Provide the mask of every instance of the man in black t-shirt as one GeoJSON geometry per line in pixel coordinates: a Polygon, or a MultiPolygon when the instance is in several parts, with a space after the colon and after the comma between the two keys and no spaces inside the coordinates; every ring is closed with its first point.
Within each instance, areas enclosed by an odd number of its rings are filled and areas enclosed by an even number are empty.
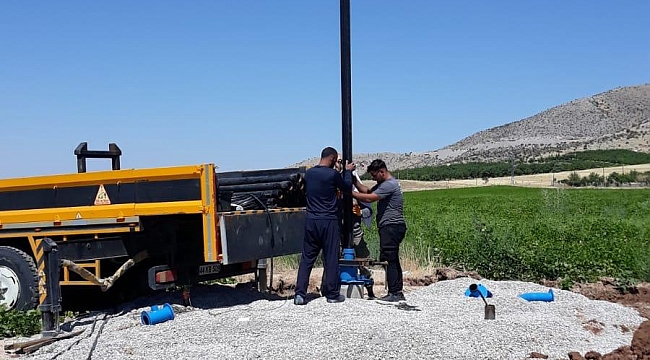
{"type": "Polygon", "coordinates": [[[322,285],[324,294],[329,303],[343,302],[346,298],[340,294],[339,265],[340,229],[338,212],[337,189],[347,194],[351,193],[352,184],[351,171],[355,169],[355,164],[346,164],[346,170],[342,176],[334,168],[339,153],[333,147],[326,147],[321,153],[321,158],[319,164],[307,170],[305,174],[305,187],[307,202],[303,250],[297,276],[294,304],[303,306],[306,302],[306,295],[311,271],[320,251],[323,250],[325,281],[322,285]]]}

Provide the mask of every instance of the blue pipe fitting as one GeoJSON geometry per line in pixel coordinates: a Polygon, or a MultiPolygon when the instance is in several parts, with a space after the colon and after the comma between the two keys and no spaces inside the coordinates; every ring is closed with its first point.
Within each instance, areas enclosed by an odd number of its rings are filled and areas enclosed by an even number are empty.
{"type": "Polygon", "coordinates": [[[343,259],[348,260],[354,260],[355,256],[355,252],[354,249],[350,248],[346,248],[344,249],[343,250],[343,259]]]}
{"type": "Polygon", "coordinates": [[[465,296],[472,297],[474,297],[479,298],[482,294],[484,298],[490,298],[494,295],[483,285],[478,283],[477,290],[473,292],[468,288],[467,288],[465,292],[465,296]]]}
{"type": "Polygon", "coordinates": [[[163,305],[155,305],[151,306],[151,310],[146,312],[146,310],[141,313],[141,320],[142,324],[147,325],[155,325],[169,320],[173,320],[175,316],[173,309],[167,302],[163,305]]]}

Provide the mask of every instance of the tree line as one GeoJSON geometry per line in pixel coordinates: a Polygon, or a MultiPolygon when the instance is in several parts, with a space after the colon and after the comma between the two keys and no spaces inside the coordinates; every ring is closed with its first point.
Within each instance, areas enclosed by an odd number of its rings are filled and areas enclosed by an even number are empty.
{"type": "Polygon", "coordinates": [[[587,176],[580,177],[580,175],[576,172],[569,174],[568,178],[564,180],[558,181],[567,185],[576,187],[589,186],[619,186],[627,184],[637,184],[641,186],[648,186],[650,179],[650,170],[642,173],[634,170],[624,174],[616,172],[613,172],[606,177],[593,172],[592,172],[587,176]]]}
{"type": "MultiPolygon", "coordinates": [[[[604,167],[609,167],[650,163],[650,153],[638,152],[627,150],[589,150],[567,154],[551,156],[538,159],[523,160],[521,159],[508,162],[478,162],[451,164],[402,169],[392,171],[393,175],[401,179],[427,181],[435,181],[469,179],[481,178],[485,180],[495,177],[499,177],[561,172],[566,171],[574,171],[604,167]]],[[[603,178],[601,184],[609,183],[613,184],[638,181],[639,179],[631,180],[631,172],[627,174],[618,174],[612,173],[607,179],[603,178]]],[[[367,173],[361,177],[367,181],[371,176],[367,173]]],[[[588,182],[596,178],[590,175],[591,180],[587,179],[588,182]]],[[[645,174],[635,173],[637,177],[645,174]]]]}

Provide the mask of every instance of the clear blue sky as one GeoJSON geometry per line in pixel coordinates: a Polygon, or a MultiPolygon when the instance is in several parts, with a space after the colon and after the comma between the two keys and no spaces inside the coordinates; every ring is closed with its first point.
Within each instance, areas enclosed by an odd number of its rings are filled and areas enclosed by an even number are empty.
{"type": "MultiPolygon", "coordinates": [[[[335,0],[303,1],[213,0],[209,1],[97,1],[1,2],[0,10],[0,178],[77,171],[73,150],[80,141],[88,141],[90,149],[107,149],[108,142],[116,142],[123,150],[123,168],[167,166],[213,162],[222,170],[278,168],[318,155],[323,147],[331,145],[341,150],[339,2],[335,0]]],[[[353,152],[418,152],[442,148],[478,131],[526,118],[556,105],[621,86],[650,83],[650,1],[518,1],[351,0],[353,152]]],[[[109,168],[109,161],[92,161],[89,170],[109,168]]]]}

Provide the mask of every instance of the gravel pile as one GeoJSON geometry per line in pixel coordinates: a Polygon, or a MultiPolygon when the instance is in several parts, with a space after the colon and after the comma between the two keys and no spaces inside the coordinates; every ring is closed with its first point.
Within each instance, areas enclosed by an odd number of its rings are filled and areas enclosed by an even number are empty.
{"type": "Polygon", "coordinates": [[[568,352],[594,350],[603,354],[630,343],[635,329],[645,320],[633,309],[609,302],[590,300],[580,294],[554,289],[557,299],[553,302],[527,302],[517,296],[524,292],[544,292],[548,289],[540,285],[522,282],[480,281],[495,295],[487,301],[496,306],[496,320],[483,320],[484,305],[481,299],[465,297],[464,292],[474,280],[467,277],[437,283],[406,294],[408,304],[416,306],[417,310],[407,310],[366,300],[348,299],[342,304],[327,304],[324,298],[315,298],[305,306],[294,306],[292,301],[281,298],[269,299],[248,289],[223,286],[197,287],[192,289],[192,307],[173,306],[176,312],[174,320],[151,326],[140,325],[140,313],[151,305],[178,301],[178,295],[163,295],[134,302],[115,315],[95,314],[70,323],[72,330],[85,329],[84,333],[72,339],[63,340],[43,348],[26,358],[41,359],[87,359],[91,353],[93,359],[146,359],[253,358],[275,359],[296,358],[380,358],[419,359],[424,358],[457,359],[526,359],[531,352],[539,352],[553,359],[567,359],[568,352]]]}

